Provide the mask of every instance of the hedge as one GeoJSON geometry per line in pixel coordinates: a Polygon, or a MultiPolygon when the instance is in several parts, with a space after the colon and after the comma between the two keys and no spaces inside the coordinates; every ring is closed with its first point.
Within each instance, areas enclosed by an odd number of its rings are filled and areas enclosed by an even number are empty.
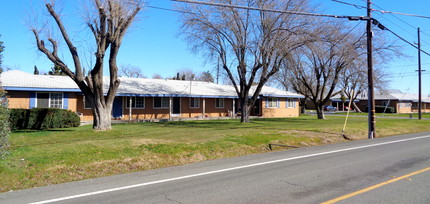
{"type": "Polygon", "coordinates": [[[11,130],[31,129],[38,130],[48,129],[55,128],[59,128],[78,127],[80,124],[80,120],[79,116],[75,113],[69,110],[50,108],[35,108],[31,109],[10,109],[10,124],[11,130]]]}

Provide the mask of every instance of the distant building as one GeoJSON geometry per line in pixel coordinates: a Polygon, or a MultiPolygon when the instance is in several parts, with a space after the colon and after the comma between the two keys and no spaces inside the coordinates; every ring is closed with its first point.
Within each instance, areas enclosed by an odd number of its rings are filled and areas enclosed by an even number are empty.
{"type": "MultiPolygon", "coordinates": [[[[396,113],[407,113],[418,112],[418,94],[403,93],[399,90],[386,90],[382,91],[374,91],[375,106],[393,107],[396,113]]],[[[368,106],[367,101],[367,96],[365,92],[356,99],[360,101],[358,105],[362,111],[366,111],[368,106]]],[[[422,95],[422,112],[430,112],[430,97],[427,95],[422,95]]]]}

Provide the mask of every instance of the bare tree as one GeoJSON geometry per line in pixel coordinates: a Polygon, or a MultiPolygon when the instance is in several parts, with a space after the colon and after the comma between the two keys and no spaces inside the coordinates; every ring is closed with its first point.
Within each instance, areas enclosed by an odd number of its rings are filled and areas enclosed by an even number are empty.
{"type": "Polygon", "coordinates": [[[124,36],[126,32],[143,6],[143,2],[139,0],[92,0],[87,15],[85,22],[93,35],[96,43],[95,63],[89,75],[85,76],[78,51],[71,39],[57,9],[55,8],[54,1],[45,5],[47,10],[54,21],[72,57],[74,65],[74,70],[73,72],[58,54],[58,42],[49,36],[48,39],[50,46],[46,46],[40,35],[41,30],[33,26],[31,29],[34,34],[38,48],[56,66],[60,67],[63,72],[75,81],[90,104],[94,118],[93,129],[98,130],[106,130],[111,129],[111,115],[112,107],[116,92],[119,86],[120,82],[118,78],[117,56],[124,36]],[[109,75],[109,86],[106,97],[103,88],[103,76],[104,60],[107,50],[109,54],[108,59],[109,75]]]}
{"type": "Polygon", "coordinates": [[[136,78],[145,78],[145,77],[142,73],[141,69],[138,67],[130,65],[121,65],[119,70],[119,74],[121,77],[136,78]]]}
{"type": "MultiPolygon", "coordinates": [[[[219,57],[221,67],[228,76],[238,95],[241,114],[241,122],[249,122],[250,111],[260,94],[262,88],[265,84],[279,69],[285,59],[291,51],[302,45],[307,35],[306,31],[309,21],[305,17],[284,13],[280,13],[242,9],[224,6],[206,6],[190,4],[180,4],[184,34],[195,51],[201,51],[207,55],[209,60],[217,62],[219,57]],[[251,92],[252,87],[255,91],[251,92]]],[[[308,1],[298,0],[215,0],[211,2],[226,4],[269,9],[295,11],[304,11],[309,8],[308,1]]]]}
{"type": "Polygon", "coordinates": [[[163,77],[159,74],[153,74],[152,79],[163,79],[163,77]]]}
{"type": "Polygon", "coordinates": [[[303,95],[313,103],[316,109],[318,119],[325,119],[323,107],[332,97],[340,92],[337,90],[339,78],[343,70],[358,56],[356,48],[360,46],[360,37],[349,33],[345,33],[346,28],[343,24],[336,22],[329,21],[327,22],[321,22],[320,25],[325,28],[325,32],[320,33],[321,38],[317,41],[308,43],[296,51],[294,55],[285,63],[283,75],[287,77],[293,90],[303,95]]]}
{"type": "Polygon", "coordinates": [[[190,80],[195,80],[196,74],[192,69],[186,68],[184,68],[182,69],[177,72],[177,76],[176,79],[179,80],[187,80],[192,81],[190,80]]]}
{"type": "MultiPolygon", "coordinates": [[[[354,101],[356,100],[358,96],[364,93],[367,93],[368,83],[366,45],[366,38],[362,36],[359,43],[356,44],[362,46],[355,46],[358,54],[341,74],[340,79],[340,84],[339,89],[341,89],[347,98],[352,100],[352,104],[356,112],[361,112],[361,111],[354,101]]],[[[385,90],[388,85],[389,79],[384,71],[384,65],[388,60],[394,56],[399,57],[404,57],[401,51],[402,49],[393,41],[388,41],[381,32],[376,31],[377,34],[373,40],[374,44],[373,48],[374,52],[374,84],[376,89],[381,90],[385,90]]]]}

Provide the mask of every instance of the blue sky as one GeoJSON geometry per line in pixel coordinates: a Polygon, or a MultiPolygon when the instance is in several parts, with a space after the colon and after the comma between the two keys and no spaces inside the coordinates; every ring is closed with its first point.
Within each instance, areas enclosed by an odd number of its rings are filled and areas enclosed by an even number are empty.
{"type": "MultiPolygon", "coordinates": [[[[164,77],[173,77],[177,71],[184,69],[190,69],[197,72],[214,70],[214,66],[203,59],[201,55],[192,54],[183,38],[179,36],[179,25],[178,16],[176,12],[152,8],[146,8],[125,37],[118,58],[118,65],[130,65],[139,67],[146,76],[150,77],[154,74],[160,74],[164,77]]],[[[44,9],[42,0],[0,0],[0,11],[0,41],[3,41],[6,48],[3,54],[3,66],[28,72],[32,72],[35,65],[42,71],[47,72],[52,65],[35,47],[33,35],[29,31],[25,23],[31,13],[32,8],[38,12],[44,9]]],[[[403,52],[410,57],[399,59],[393,59],[387,62],[386,72],[391,80],[391,88],[399,89],[404,92],[416,93],[418,89],[416,69],[417,69],[417,50],[399,41],[398,43],[404,46],[403,52]]],[[[422,49],[430,53],[430,19],[404,16],[402,15],[384,14],[375,10],[373,17],[395,32],[411,42],[417,42],[417,27],[421,27],[422,49]]],[[[430,16],[430,2],[426,0],[405,1],[401,0],[373,0],[375,9],[404,13],[430,16]]],[[[72,13],[76,10],[75,0],[63,0],[64,14],[63,18],[72,25],[70,33],[80,33],[72,35],[78,45],[85,44],[83,39],[90,35],[85,34],[86,29],[78,15],[72,13]]],[[[366,10],[334,2],[330,0],[312,0],[312,2],[321,6],[321,13],[340,15],[366,15],[366,10]]],[[[430,94],[430,57],[422,54],[423,69],[429,70],[423,74],[423,94],[430,94]]],[[[174,3],[169,0],[151,0],[149,6],[172,9],[174,3]]],[[[350,3],[365,6],[365,0],[343,0],[350,3]]],[[[396,39],[391,33],[383,32],[387,38],[396,39]]],[[[67,49],[61,54],[68,56],[67,49]]],[[[352,27],[358,22],[351,22],[352,27]]]]}

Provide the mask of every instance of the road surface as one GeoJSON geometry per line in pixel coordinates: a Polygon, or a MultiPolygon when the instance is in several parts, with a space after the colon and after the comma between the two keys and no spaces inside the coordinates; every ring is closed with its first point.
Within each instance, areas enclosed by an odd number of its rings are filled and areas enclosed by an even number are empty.
{"type": "Polygon", "coordinates": [[[237,158],[208,161],[195,164],[107,177],[0,194],[0,203],[160,203],[337,203],[430,203],[430,133],[414,134],[350,142],[332,145],[304,148],[246,156],[237,158]]]}

